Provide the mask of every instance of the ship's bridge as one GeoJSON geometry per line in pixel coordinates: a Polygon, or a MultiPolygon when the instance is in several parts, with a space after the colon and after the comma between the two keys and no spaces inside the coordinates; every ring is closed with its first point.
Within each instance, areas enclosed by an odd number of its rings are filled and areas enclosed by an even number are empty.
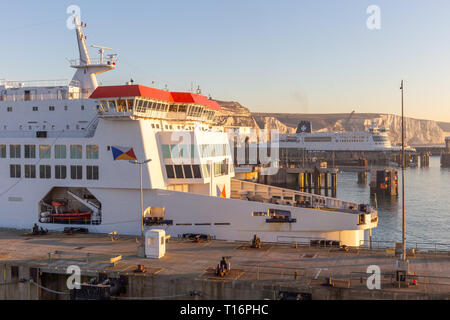
{"type": "Polygon", "coordinates": [[[152,118],[174,120],[185,120],[211,122],[220,108],[217,102],[201,95],[187,92],[171,92],[139,85],[123,85],[121,86],[100,86],[93,92],[90,98],[95,99],[99,102],[101,116],[107,118],[128,118],[132,117],[145,118],[152,118]]]}

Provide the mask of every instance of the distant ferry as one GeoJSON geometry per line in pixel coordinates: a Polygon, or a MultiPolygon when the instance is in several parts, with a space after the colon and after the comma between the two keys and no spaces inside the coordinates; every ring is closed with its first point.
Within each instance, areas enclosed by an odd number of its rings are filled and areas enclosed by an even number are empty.
{"type": "MultiPolygon", "coordinates": [[[[304,149],[308,151],[400,151],[402,146],[393,146],[390,141],[388,133],[390,129],[384,128],[379,128],[373,124],[367,131],[332,132],[311,132],[311,128],[309,122],[301,122],[295,134],[284,134],[280,135],[280,148],[293,148],[304,149]]],[[[406,151],[415,151],[410,147],[406,147],[406,151]]]]}

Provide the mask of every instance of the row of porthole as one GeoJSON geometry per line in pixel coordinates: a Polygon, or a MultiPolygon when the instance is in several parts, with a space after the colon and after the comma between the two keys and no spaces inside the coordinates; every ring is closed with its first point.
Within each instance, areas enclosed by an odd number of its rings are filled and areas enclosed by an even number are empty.
{"type": "MultiPolygon", "coordinates": [[[[184,127],[179,125],[177,126],[176,127],[176,129],[180,130],[184,129],[185,130],[192,130],[195,128],[192,126],[186,126],[184,127]]],[[[169,125],[164,125],[164,128],[167,130],[171,130],[175,129],[175,127],[176,126],[169,125]]],[[[151,126],[153,128],[159,129],[160,127],[160,125],[158,124],[152,123],[151,126]]],[[[211,127],[210,128],[211,130],[211,127]]]]}
{"type": "MultiPolygon", "coordinates": [[[[33,106],[32,109],[32,111],[39,111],[39,107],[37,106],[33,106]]],[[[13,111],[13,107],[9,106],[8,108],[7,106],[7,112],[11,112],[13,111]]],[[[49,111],[55,111],[55,106],[49,106],[49,111]]],[[[82,104],[80,108],[83,112],[85,110],[85,106],[83,105],[82,104]]],[[[68,105],[64,106],[64,110],[67,111],[68,109],[68,105]]],[[[99,110],[99,105],[97,105],[96,109],[99,110]]]]}
{"type": "MultiPolygon", "coordinates": [[[[193,130],[193,126],[185,127],[179,125],[175,128],[179,129],[192,130],[193,130]]],[[[170,125],[164,125],[164,128],[167,130],[173,130],[174,128],[174,126],[170,125]]],[[[152,123],[151,126],[153,128],[159,129],[160,127],[160,125],[158,124],[152,123]]]]}
{"type": "MultiPolygon", "coordinates": [[[[24,126],[23,125],[19,125],[19,130],[23,130],[24,128],[24,126]]],[[[8,130],[8,126],[6,125],[3,126],[4,130],[8,130]]],[[[81,129],[80,125],[76,125],[76,129],[79,130],[81,129]]],[[[70,125],[66,125],[66,130],[70,130],[70,125]]],[[[28,128],[28,130],[32,130],[32,125],[29,125],[28,128]]],[[[46,125],[43,125],[42,128],[42,130],[46,130],[46,125]]],[[[51,128],[53,130],[55,130],[55,125],[52,125],[51,128]]]]}

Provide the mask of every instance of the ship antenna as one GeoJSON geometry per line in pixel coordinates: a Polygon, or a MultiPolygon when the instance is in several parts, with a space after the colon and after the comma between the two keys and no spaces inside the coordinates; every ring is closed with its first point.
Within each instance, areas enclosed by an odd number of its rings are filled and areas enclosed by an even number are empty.
{"type": "MultiPolygon", "coordinates": [[[[103,63],[104,50],[112,50],[112,48],[100,46],[95,45],[91,45],[91,47],[96,48],[100,49],[99,50],[100,60],[100,64],[104,64],[103,63]]],[[[113,56],[115,55],[111,55],[109,56],[113,56]]]]}
{"type": "Polygon", "coordinates": [[[86,37],[83,33],[82,28],[86,27],[85,23],[80,22],[79,17],[74,14],[74,21],[79,52],[79,60],[75,60],[71,62],[71,67],[77,69],[72,79],[71,86],[79,87],[81,90],[81,97],[89,97],[92,92],[96,89],[98,85],[96,75],[107,71],[115,69],[116,64],[115,60],[116,56],[115,54],[108,55],[106,61],[104,61],[104,50],[109,50],[109,47],[91,46],[99,49],[100,57],[100,61],[93,62],[90,57],[86,43],[86,37]]]}
{"type": "Polygon", "coordinates": [[[86,37],[83,33],[82,28],[86,27],[86,24],[84,24],[80,21],[78,16],[74,14],[74,22],[76,30],[77,40],[79,51],[80,60],[80,64],[88,65],[91,62],[89,53],[87,48],[86,41],[86,37]]]}

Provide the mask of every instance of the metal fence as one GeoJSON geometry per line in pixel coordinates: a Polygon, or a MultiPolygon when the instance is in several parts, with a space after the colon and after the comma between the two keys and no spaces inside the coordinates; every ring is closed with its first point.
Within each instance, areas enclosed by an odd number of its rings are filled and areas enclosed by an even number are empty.
{"type": "MultiPolygon", "coordinates": [[[[428,242],[420,242],[406,241],[406,246],[407,250],[411,253],[411,249],[414,249],[414,253],[421,252],[432,253],[436,254],[441,253],[450,254],[450,243],[428,242]]],[[[364,240],[360,240],[360,248],[372,250],[376,250],[395,249],[402,242],[391,240],[372,240],[366,239],[364,240]]]]}

